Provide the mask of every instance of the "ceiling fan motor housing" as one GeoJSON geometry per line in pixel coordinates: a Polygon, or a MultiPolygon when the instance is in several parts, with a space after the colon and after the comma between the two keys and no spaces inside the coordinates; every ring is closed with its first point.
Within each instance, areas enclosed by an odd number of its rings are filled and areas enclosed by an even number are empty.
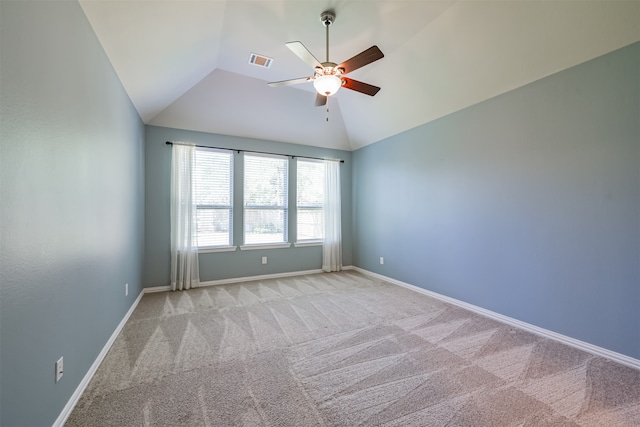
{"type": "Polygon", "coordinates": [[[323,62],[322,64],[322,68],[318,67],[316,67],[315,72],[316,75],[341,75],[344,71],[344,69],[337,67],[338,64],[331,62],[323,62]]]}

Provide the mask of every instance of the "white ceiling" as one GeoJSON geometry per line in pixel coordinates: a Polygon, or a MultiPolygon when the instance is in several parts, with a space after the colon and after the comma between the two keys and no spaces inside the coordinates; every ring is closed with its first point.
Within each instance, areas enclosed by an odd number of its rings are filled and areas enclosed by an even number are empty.
{"type": "Polygon", "coordinates": [[[505,0],[498,1],[308,0],[78,0],[138,112],[146,124],[342,149],[356,149],[451,113],[634,42],[640,40],[640,1],[596,0],[589,1],[505,0]],[[284,46],[287,41],[300,41],[321,61],[325,60],[325,30],[320,21],[320,12],[334,8],[337,17],[330,29],[330,60],[339,63],[376,44],[386,57],[354,72],[348,76],[383,88],[374,98],[344,88],[329,100],[329,110],[315,106],[312,83],[277,88],[267,87],[266,82],[311,76],[313,71],[284,46]],[[270,70],[247,63],[251,52],[274,58],[270,70]]]}

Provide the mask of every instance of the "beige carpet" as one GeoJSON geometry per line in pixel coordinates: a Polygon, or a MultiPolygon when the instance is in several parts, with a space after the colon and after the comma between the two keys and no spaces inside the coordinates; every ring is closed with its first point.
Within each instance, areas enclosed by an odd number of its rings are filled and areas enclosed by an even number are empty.
{"type": "Polygon", "coordinates": [[[147,295],[141,301],[67,421],[66,426],[530,426],[640,426],[640,372],[489,319],[429,297],[352,271],[338,273],[310,275],[147,295]]]}

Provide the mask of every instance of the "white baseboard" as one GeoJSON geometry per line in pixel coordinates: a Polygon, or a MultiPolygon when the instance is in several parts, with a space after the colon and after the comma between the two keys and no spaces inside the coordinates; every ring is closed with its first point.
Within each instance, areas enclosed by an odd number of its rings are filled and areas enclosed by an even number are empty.
{"type": "Polygon", "coordinates": [[[143,293],[146,294],[153,293],[170,291],[171,290],[171,286],[157,286],[155,287],[149,287],[143,288],[143,293]]]}
{"type": "MultiPolygon", "coordinates": [[[[312,270],[290,272],[276,273],[272,274],[232,278],[209,281],[201,282],[200,287],[223,285],[243,282],[288,277],[321,273],[324,272],[320,269],[312,270]]],[[[168,291],[172,290],[170,286],[159,286],[155,287],[144,288],[144,293],[151,293],[168,291]]],[[[349,266],[347,267],[343,267],[344,270],[352,268],[349,266]]]]}
{"type": "Polygon", "coordinates": [[[239,278],[233,278],[217,280],[202,282],[200,284],[201,287],[208,286],[212,286],[244,282],[251,281],[272,279],[312,274],[322,273],[321,268],[316,270],[298,271],[254,276],[243,277],[239,278]]]}
{"type": "Polygon", "coordinates": [[[132,305],[116,328],[105,345],[72,395],[54,423],[52,427],[62,427],[73,410],[90,381],[118,336],[142,298],[144,291],[144,289],[138,296],[132,305]]]}
{"type": "Polygon", "coordinates": [[[392,278],[368,271],[358,267],[351,268],[362,273],[411,290],[469,310],[498,321],[556,341],[587,352],[599,356],[609,359],[626,366],[640,370],[640,360],[582,341],[515,319],[503,315],[480,307],[415,286],[392,278]]]}

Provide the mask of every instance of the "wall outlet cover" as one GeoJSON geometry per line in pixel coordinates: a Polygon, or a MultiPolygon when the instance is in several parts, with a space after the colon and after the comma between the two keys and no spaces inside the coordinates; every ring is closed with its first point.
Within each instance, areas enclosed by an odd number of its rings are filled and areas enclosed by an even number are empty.
{"type": "Polygon", "coordinates": [[[63,357],[59,357],[61,358],[56,361],[55,368],[55,378],[56,384],[62,378],[63,374],[63,357]]]}

